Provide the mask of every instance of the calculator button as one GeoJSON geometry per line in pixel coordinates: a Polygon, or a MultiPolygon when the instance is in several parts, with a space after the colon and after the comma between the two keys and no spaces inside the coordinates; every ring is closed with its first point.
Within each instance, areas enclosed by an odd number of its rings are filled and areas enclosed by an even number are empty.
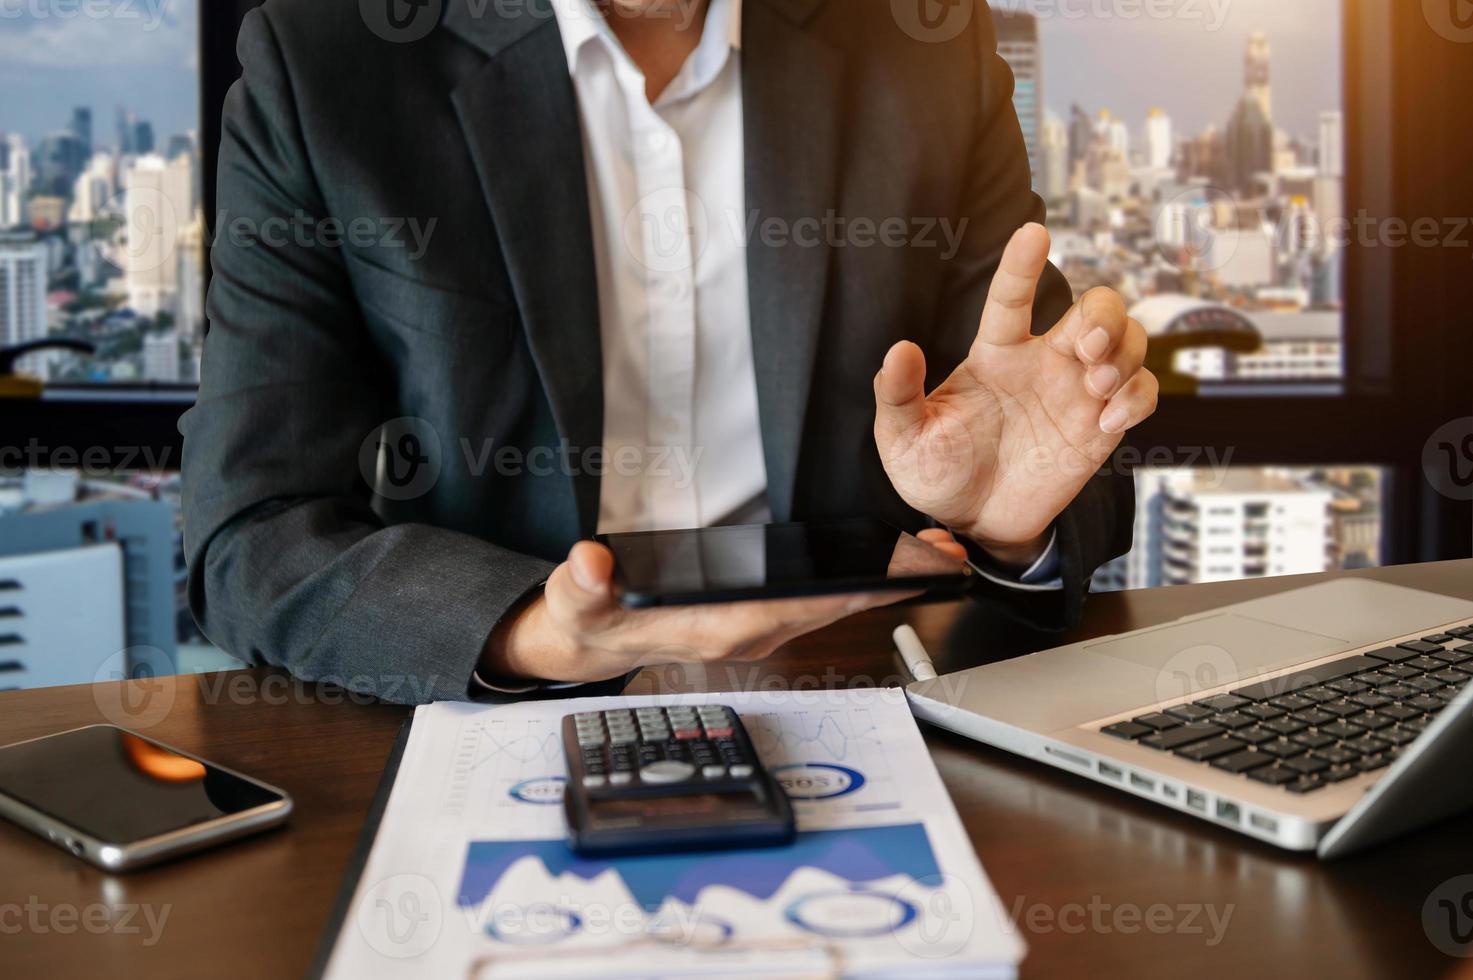
{"type": "Polygon", "coordinates": [[[725,766],[712,764],[713,765],[705,765],[702,769],[702,774],[705,779],[717,779],[722,778],[726,775],[727,771],[725,766]]]}
{"type": "Polygon", "coordinates": [[[684,781],[692,777],[696,771],[695,767],[688,763],[670,760],[665,760],[645,766],[641,769],[640,774],[643,781],[647,783],[672,783],[684,781]]]}
{"type": "Polygon", "coordinates": [[[702,734],[700,730],[695,728],[678,728],[674,733],[676,739],[683,740],[695,739],[700,738],[702,734]]]}
{"type": "Polygon", "coordinates": [[[740,764],[730,766],[730,774],[733,778],[740,779],[751,777],[754,771],[752,765],[740,764]]]}
{"type": "Polygon", "coordinates": [[[611,785],[628,785],[632,780],[632,772],[623,771],[613,773],[608,777],[611,785]]]}
{"type": "Polygon", "coordinates": [[[706,729],[706,736],[713,739],[730,738],[733,734],[733,729],[729,727],[714,727],[708,726],[706,729]]]}
{"type": "Polygon", "coordinates": [[[611,732],[610,740],[612,744],[618,746],[632,744],[639,740],[633,731],[611,732]]]}
{"type": "Polygon", "coordinates": [[[582,779],[582,785],[586,788],[596,788],[604,786],[607,778],[601,774],[585,774],[582,779]]]}
{"type": "Polygon", "coordinates": [[[604,744],[605,738],[601,731],[596,733],[579,733],[578,740],[580,746],[596,746],[604,744]]]}

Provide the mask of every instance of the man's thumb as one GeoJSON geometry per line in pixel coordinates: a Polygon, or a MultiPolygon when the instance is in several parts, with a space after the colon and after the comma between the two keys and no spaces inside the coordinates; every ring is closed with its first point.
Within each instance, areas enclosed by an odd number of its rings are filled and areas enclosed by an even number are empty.
{"type": "Polygon", "coordinates": [[[923,424],[926,418],[925,373],[925,359],[920,347],[908,341],[902,341],[891,348],[875,381],[876,409],[875,433],[878,446],[883,457],[894,443],[910,435],[923,424]]]}

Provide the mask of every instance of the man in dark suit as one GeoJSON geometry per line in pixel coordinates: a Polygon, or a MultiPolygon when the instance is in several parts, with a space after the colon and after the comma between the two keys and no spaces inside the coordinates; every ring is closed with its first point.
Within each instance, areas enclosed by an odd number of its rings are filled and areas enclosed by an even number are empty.
{"type": "Polygon", "coordinates": [[[968,554],[989,582],[983,601],[1046,603],[1059,623],[1076,617],[1093,569],[1129,547],[1133,492],[1110,458],[1125,431],[1155,410],[1156,380],[1142,368],[1147,338],[1112,291],[1095,290],[1077,302],[1047,258],[1049,244],[987,6],[960,0],[935,21],[880,0],[271,0],[247,18],[237,46],[245,74],[225,103],[208,333],[198,403],[182,420],[190,600],[205,633],[232,653],[401,700],[529,696],[619,677],[647,662],[762,658],[793,637],[884,599],[829,598],[628,613],[611,596],[611,555],[586,537],[607,530],[873,514],[918,531],[944,550],[968,554]]]}

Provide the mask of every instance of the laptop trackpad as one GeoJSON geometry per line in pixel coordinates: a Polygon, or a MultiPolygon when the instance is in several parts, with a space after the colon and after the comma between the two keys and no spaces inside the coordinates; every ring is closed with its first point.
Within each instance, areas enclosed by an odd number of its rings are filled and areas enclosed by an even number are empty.
{"type": "Polygon", "coordinates": [[[1348,641],[1228,613],[1217,615],[1085,646],[1084,651],[1170,674],[1171,688],[1184,687],[1183,693],[1254,679],[1261,673],[1317,659],[1353,646],[1348,641]]]}

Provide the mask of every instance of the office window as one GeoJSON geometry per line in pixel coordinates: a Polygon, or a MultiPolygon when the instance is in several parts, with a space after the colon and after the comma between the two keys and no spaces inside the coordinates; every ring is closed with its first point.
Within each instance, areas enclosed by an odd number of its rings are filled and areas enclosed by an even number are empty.
{"type": "Polygon", "coordinates": [[[171,0],[167,3],[6,4],[0,13],[0,237],[0,346],[51,337],[85,341],[97,352],[45,351],[26,356],[19,369],[46,382],[46,397],[23,407],[24,431],[10,433],[0,453],[0,561],[6,580],[25,583],[22,670],[7,672],[5,685],[76,683],[130,674],[200,669],[233,663],[201,637],[186,608],[173,423],[178,405],[155,416],[131,416],[115,403],[163,394],[182,401],[192,400],[203,328],[204,257],[197,0],[171,0]]]}
{"type": "Polygon", "coordinates": [[[0,304],[0,345],[53,336],[95,344],[95,356],[55,350],[29,355],[21,369],[57,387],[196,383],[203,326],[204,240],[200,179],[197,0],[172,0],[168,3],[27,4],[0,18],[0,210],[0,286],[10,302],[0,304]]]}
{"type": "Polygon", "coordinates": [[[1096,592],[1367,567],[1383,564],[1382,546],[1386,475],[1378,467],[1346,466],[1341,467],[1260,468],[1238,467],[1179,469],[1140,468],[1135,475],[1138,500],[1134,547],[1130,554],[1104,566],[1093,580],[1096,592]],[[1228,545],[1208,542],[1190,515],[1211,502],[1211,513],[1229,513],[1225,525],[1208,529],[1214,539],[1229,538],[1228,545]],[[1222,561],[1224,554],[1233,554],[1233,562],[1222,561]]]}
{"type": "MultiPolygon", "coordinates": [[[[1015,102],[1034,163],[1034,188],[1048,203],[1053,256],[1078,295],[1097,285],[1115,288],[1152,337],[1153,367],[1164,383],[1158,423],[1132,436],[1130,447],[1147,465],[1139,472],[1135,551],[1097,576],[1096,588],[1140,587],[1380,564],[1390,559],[1385,468],[1332,466],[1337,440],[1350,441],[1346,426],[1333,418],[1368,386],[1348,369],[1347,254],[1376,244],[1347,240],[1348,155],[1344,75],[1345,31],[1342,0],[1243,0],[1229,5],[1163,4],[1126,14],[1112,5],[1081,7],[1030,0],[993,0],[1002,55],[1027,84],[1015,102]],[[1222,562],[1225,541],[1232,541],[1235,561],[1222,562]]],[[[1359,339],[1388,340],[1386,322],[1362,318],[1359,339]]]]}
{"type": "Polygon", "coordinates": [[[1014,99],[1033,164],[1034,186],[1049,204],[1054,259],[1078,293],[1102,284],[1121,291],[1135,316],[1164,344],[1183,345],[1195,335],[1211,346],[1181,346],[1174,358],[1176,370],[1196,380],[1199,395],[1241,395],[1254,391],[1337,394],[1342,386],[1345,151],[1341,79],[1340,0],[1240,0],[1219,10],[1208,4],[1151,4],[1131,16],[1108,5],[1080,6],[1032,0],[994,0],[1000,51],[1018,79],[1014,99]]]}

